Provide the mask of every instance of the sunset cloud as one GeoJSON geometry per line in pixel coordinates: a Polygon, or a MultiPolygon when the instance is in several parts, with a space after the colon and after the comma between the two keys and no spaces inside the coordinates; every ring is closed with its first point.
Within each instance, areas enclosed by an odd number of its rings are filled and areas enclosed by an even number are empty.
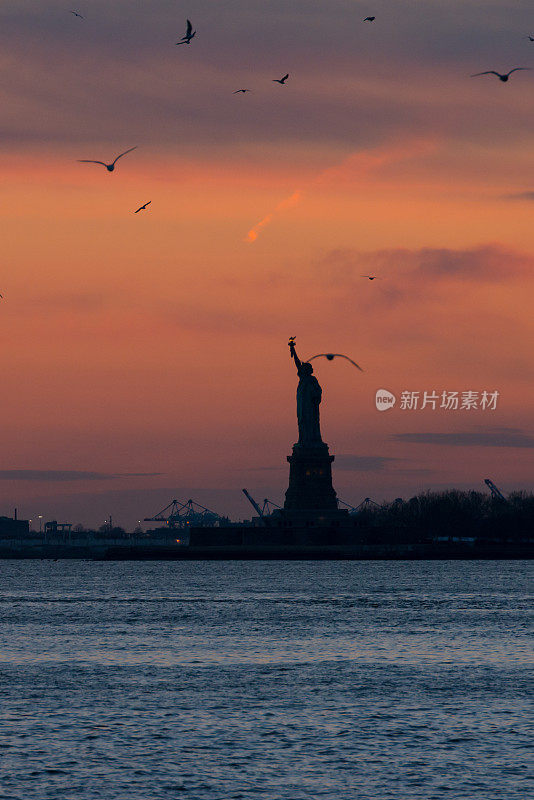
{"type": "Polygon", "coordinates": [[[389,278],[412,278],[418,281],[422,279],[449,279],[466,281],[497,282],[501,280],[526,275],[534,276],[534,256],[516,251],[497,243],[491,243],[461,250],[442,247],[428,247],[417,249],[396,248],[365,252],[347,249],[332,250],[320,259],[319,268],[328,268],[329,279],[334,283],[359,282],[362,270],[380,273],[389,278]]]}
{"type": "Polygon", "coordinates": [[[417,0],[389,7],[381,22],[380,36],[369,35],[368,28],[354,29],[354,8],[338,1],[334,8],[308,0],[295,4],[275,2],[267,13],[261,0],[237,0],[230,6],[201,1],[194,8],[200,34],[190,48],[175,48],[177,13],[165,2],[155,8],[122,0],[93,2],[83,25],[69,18],[59,0],[6,0],[2,5],[1,49],[3,121],[2,146],[114,142],[128,132],[139,144],[174,145],[191,152],[207,145],[274,144],[282,157],[287,142],[318,143],[346,153],[411,135],[444,134],[462,141],[508,142],[522,139],[532,117],[529,107],[517,102],[528,76],[508,85],[503,93],[492,83],[476,84],[468,79],[471,72],[487,67],[487,53],[498,52],[504,64],[517,61],[516,28],[529,25],[529,4],[516,0],[512,25],[507,9],[494,7],[482,16],[478,0],[425,8],[424,15],[417,0]],[[239,85],[244,63],[255,91],[245,97],[228,98],[229,88],[239,85]],[[288,62],[291,82],[279,92],[272,82],[273,64],[288,62]],[[500,124],[504,113],[509,124],[500,124]],[[178,82],[168,79],[177,73],[178,82]]]}

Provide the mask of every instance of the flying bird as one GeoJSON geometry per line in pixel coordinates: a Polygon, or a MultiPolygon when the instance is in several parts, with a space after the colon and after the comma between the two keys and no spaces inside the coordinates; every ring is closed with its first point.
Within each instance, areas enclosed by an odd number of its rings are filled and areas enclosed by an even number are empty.
{"type": "Polygon", "coordinates": [[[360,277],[365,278],[366,278],[372,281],[379,277],[380,276],[375,276],[363,275],[360,277]]]}
{"type": "Polygon", "coordinates": [[[527,38],[532,42],[534,42],[534,37],[530,35],[529,35],[525,38],[527,38]]]}
{"type": "Polygon", "coordinates": [[[239,89],[232,92],[233,93],[243,93],[249,92],[253,91],[247,88],[243,88],[245,89],[239,89]]]}
{"type": "Polygon", "coordinates": [[[135,146],[118,155],[110,165],[104,162],[100,161],[83,159],[84,160],[77,160],[81,163],[93,163],[102,165],[106,167],[109,172],[114,172],[116,162],[123,156],[131,152],[137,148],[137,146],[135,146]]]}
{"type": "Polygon", "coordinates": [[[85,19],[85,17],[76,11],[72,11],[71,9],[70,13],[77,17],[82,18],[80,19],[85,19]]]}
{"type": "Polygon", "coordinates": [[[352,364],[359,370],[363,372],[363,369],[359,365],[346,355],[342,354],[328,353],[323,354],[318,354],[308,359],[308,363],[318,357],[324,357],[331,362],[335,357],[339,357],[343,358],[347,360],[352,364]]]}
{"type": "Polygon", "coordinates": [[[149,204],[151,204],[151,201],[149,201],[137,209],[134,213],[136,214],[140,212],[142,210],[146,209],[149,204]]]}
{"type": "Polygon", "coordinates": [[[511,74],[516,71],[521,71],[530,70],[530,68],[514,68],[507,73],[503,74],[493,70],[477,73],[470,77],[475,77],[483,75],[492,74],[496,75],[500,81],[504,82],[508,81],[511,74]]]}
{"type": "Polygon", "coordinates": [[[281,84],[283,86],[289,77],[289,74],[286,74],[283,78],[279,79],[273,79],[273,82],[277,82],[281,84]]]}
{"type": "Polygon", "coordinates": [[[362,21],[367,21],[371,22],[375,20],[377,18],[374,16],[368,16],[362,21]]]}
{"type": "Polygon", "coordinates": [[[194,32],[191,21],[188,18],[186,21],[187,23],[186,32],[180,41],[175,44],[177,45],[186,44],[190,44],[192,39],[196,34],[196,29],[194,32]]]}

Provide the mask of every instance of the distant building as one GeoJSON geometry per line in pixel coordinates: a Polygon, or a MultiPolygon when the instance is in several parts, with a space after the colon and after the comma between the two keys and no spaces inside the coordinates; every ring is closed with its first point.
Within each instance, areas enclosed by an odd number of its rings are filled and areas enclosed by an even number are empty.
{"type": "Polygon", "coordinates": [[[29,520],[20,520],[15,517],[13,518],[4,516],[0,516],[0,537],[4,538],[8,538],[13,536],[18,537],[29,534],[29,520]]]}
{"type": "Polygon", "coordinates": [[[70,534],[72,527],[72,523],[58,523],[56,519],[45,523],[44,529],[46,534],[66,533],[70,534]]]}

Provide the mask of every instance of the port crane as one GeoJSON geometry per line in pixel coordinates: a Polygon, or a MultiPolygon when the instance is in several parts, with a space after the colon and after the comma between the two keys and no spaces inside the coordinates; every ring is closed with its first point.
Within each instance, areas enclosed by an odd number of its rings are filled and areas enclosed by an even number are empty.
{"type": "Polygon", "coordinates": [[[347,507],[351,513],[361,511],[373,507],[380,508],[381,506],[369,497],[367,497],[356,507],[338,498],[338,503],[342,504],[342,505],[347,507]]]}
{"type": "Polygon", "coordinates": [[[275,509],[280,509],[282,507],[267,498],[264,498],[263,505],[262,509],[263,513],[272,514],[275,509]]]}
{"type": "Polygon", "coordinates": [[[144,521],[157,522],[162,522],[170,528],[183,528],[191,526],[210,527],[214,527],[226,519],[215,512],[190,499],[184,503],[174,498],[168,505],[152,517],[144,518],[144,521]]]}
{"type": "Polygon", "coordinates": [[[244,494],[266,526],[269,524],[267,518],[272,512],[274,508],[280,509],[282,507],[267,498],[264,499],[262,508],[258,504],[246,489],[242,489],[244,494]]]}
{"type": "Polygon", "coordinates": [[[492,480],[488,479],[484,479],[484,483],[487,485],[490,490],[493,499],[498,499],[507,502],[507,499],[500,490],[493,482],[492,480]]]}

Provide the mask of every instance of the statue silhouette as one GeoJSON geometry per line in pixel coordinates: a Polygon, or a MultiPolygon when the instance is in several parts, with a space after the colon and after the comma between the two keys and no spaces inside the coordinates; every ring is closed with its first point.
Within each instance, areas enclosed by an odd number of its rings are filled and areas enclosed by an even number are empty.
{"type": "Polygon", "coordinates": [[[322,396],[322,389],[317,379],[313,374],[313,366],[308,362],[301,362],[297,355],[293,337],[289,342],[290,353],[296,365],[299,382],[297,389],[297,414],[299,434],[298,445],[310,447],[324,446],[321,436],[320,428],[319,407],[322,396]]]}

